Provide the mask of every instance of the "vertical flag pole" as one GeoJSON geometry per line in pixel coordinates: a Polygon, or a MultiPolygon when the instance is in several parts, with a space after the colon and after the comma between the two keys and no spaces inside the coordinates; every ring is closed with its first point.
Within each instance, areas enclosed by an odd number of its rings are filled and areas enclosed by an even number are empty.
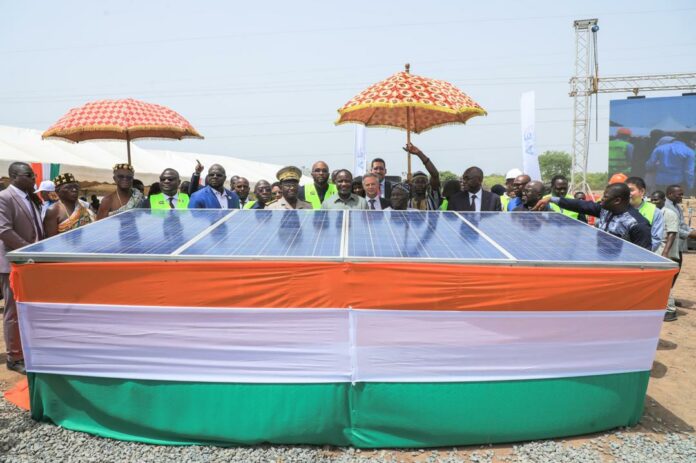
{"type": "MultiPolygon", "coordinates": [[[[411,141],[411,112],[409,107],[406,107],[406,111],[407,127],[406,125],[407,133],[407,145],[410,145],[411,141]]],[[[407,151],[407,181],[410,183],[412,176],[411,153],[407,151]]],[[[410,74],[410,64],[406,62],[405,66],[405,70],[406,74],[410,74]]]]}

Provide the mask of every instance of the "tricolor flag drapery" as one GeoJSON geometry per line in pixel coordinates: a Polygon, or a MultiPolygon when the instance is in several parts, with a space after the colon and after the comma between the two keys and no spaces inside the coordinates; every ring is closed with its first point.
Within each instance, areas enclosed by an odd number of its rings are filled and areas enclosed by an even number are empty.
{"type": "Polygon", "coordinates": [[[154,262],[40,263],[14,266],[12,277],[17,299],[31,392],[32,417],[72,429],[120,439],[165,444],[197,443],[254,444],[262,442],[349,445],[361,447],[419,447],[518,441],[586,433],[635,424],[640,417],[673,270],[637,268],[576,268],[377,262],[154,262]]]}
{"type": "Polygon", "coordinates": [[[45,180],[52,180],[60,174],[60,164],[54,163],[31,163],[32,170],[33,170],[36,176],[36,183],[37,187],[45,180]]]}

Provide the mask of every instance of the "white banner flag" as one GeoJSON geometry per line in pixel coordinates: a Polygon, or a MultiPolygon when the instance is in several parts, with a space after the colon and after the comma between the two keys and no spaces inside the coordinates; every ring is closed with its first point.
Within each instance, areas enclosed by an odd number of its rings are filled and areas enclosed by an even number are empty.
{"type": "Polygon", "coordinates": [[[354,177],[361,176],[366,172],[367,166],[366,134],[366,127],[362,125],[356,125],[355,135],[354,158],[354,166],[353,175],[354,177]]]}
{"type": "Polygon", "coordinates": [[[542,180],[541,177],[537,153],[535,143],[535,94],[533,90],[522,94],[521,99],[521,125],[523,158],[523,169],[524,173],[530,176],[532,180],[542,180]]]}

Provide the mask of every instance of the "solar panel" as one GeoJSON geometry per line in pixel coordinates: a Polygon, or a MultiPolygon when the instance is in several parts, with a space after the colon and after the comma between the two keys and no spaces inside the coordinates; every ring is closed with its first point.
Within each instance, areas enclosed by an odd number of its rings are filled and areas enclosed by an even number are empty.
{"type": "Polygon", "coordinates": [[[525,212],[503,213],[465,213],[459,213],[468,221],[488,236],[517,259],[525,261],[571,262],[640,263],[665,263],[666,259],[614,236],[555,212],[531,213],[525,212]]]}
{"type": "Polygon", "coordinates": [[[239,212],[193,244],[181,253],[182,256],[200,256],[204,257],[225,256],[278,257],[341,257],[341,242],[343,219],[343,211],[299,210],[274,211],[268,210],[244,210],[239,212]]]}
{"type": "Polygon", "coordinates": [[[31,259],[35,255],[58,254],[76,257],[92,254],[141,255],[168,255],[195,237],[207,228],[231,212],[227,210],[154,210],[134,209],[77,229],[51,238],[22,249],[21,254],[31,259]]]}
{"type": "Polygon", "coordinates": [[[416,259],[462,259],[509,260],[505,255],[453,212],[389,211],[350,211],[348,242],[348,257],[370,257],[416,259]]]}
{"type": "Polygon", "coordinates": [[[518,261],[557,265],[598,264],[602,263],[623,266],[674,266],[670,261],[620,239],[557,213],[486,213],[423,211],[230,210],[208,209],[154,211],[137,208],[9,253],[10,261],[159,260],[287,259],[371,260],[390,259],[405,261],[513,263],[518,261]]]}

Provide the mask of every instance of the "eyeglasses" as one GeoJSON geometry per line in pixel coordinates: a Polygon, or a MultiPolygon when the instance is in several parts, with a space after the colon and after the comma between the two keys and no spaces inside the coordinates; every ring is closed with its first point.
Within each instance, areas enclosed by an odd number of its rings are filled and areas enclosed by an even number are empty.
{"type": "Polygon", "coordinates": [[[35,178],[36,176],[36,174],[32,172],[33,173],[25,173],[15,174],[16,177],[20,177],[35,178]]]}
{"type": "Polygon", "coordinates": [[[257,191],[262,192],[270,192],[271,190],[271,188],[269,187],[259,187],[258,186],[257,191]]]}
{"type": "Polygon", "coordinates": [[[79,191],[80,188],[79,185],[73,184],[69,184],[62,186],[61,189],[77,191],[79,191]]]}
{"type": "Polygon", "coordinates": [[[327,173],[330,171],[327,169],[317,168],[312,171],[315,173],[327,173]]]}
{"type": "Polygon", "coordinates": [[[212,173],[208,174],[208,177],[212,177],[221,178],[226,176],[225,174],[219,173],[212,173]]]}
{"type": "Polygon", "coordinates": [[[166,182],[164,181],[174,182],[178,181],[178,178],[174,177],[160,177],[160,182],[166,182]]]}
{"type": "Polygon", "coordinates": [[[118,174],[114,176],[120,180],[133,180],[134,176],[132,175],[128,175],[118,174]]]}

